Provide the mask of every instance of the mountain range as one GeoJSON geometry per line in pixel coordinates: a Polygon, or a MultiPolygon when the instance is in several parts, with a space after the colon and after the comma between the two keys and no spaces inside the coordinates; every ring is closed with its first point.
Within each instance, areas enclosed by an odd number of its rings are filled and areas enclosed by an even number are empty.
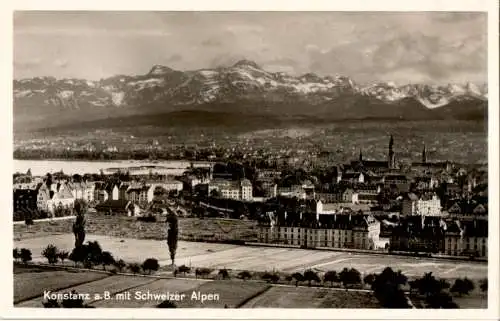
{"type": "Polygon", "coordinates": [[[165,115],[187,111],[191,112],[253,115],[267,115],[275,117],[304,117],[335,121],[368,119],[437,120],[457,119],[464,120],[484,120],[487,116],[488,94],[487,84],[445,84],[441,85],[419,84],[407,84],[399,86],[391,82],[377,83],[362,87],[346,76],[320,76],[311,72],[297,77],[280,72],[268,72],[252,61],[242,60],[231,66],[190,71],[178,71],[165,66],[155,65],[144,75],[119,75],[97,81],[78,79],[58,79],[51,77],[38,77],[13,81],[14,110],[14,131],[75,125],[85,122],[101,121],[111,118],[122,118],[150,115],[165,115]]]}

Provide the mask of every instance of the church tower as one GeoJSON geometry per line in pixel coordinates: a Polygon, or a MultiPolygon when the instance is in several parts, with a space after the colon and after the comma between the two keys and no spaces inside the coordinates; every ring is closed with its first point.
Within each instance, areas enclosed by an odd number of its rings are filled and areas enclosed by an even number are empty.
{"type": "Polygon", "coordinates": [[[388,160],[388,167],[389,169],[393,169],[395,166],[395,157],[393,149],[394,141],[393,137],[391,134],[389,143],[388,160]]]}
{"type": "Polygon", "coordinates": [[[359,162],[363,162],[363,158],[362,151],[360,148],[359,153],[359,162]]]}
{"type": "Polygon", "coordinates": [[[426,164],[427,163],[426,152],[426,148],[425,143],[423,148],[422,155],[422,163],[426,164]]]}

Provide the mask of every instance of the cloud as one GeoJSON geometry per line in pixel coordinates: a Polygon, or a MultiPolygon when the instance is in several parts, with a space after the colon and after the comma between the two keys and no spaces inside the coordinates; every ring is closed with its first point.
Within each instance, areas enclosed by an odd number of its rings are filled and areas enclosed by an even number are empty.
{"type": "Polygon", "coordinates": [[[62,59],[56,59],[53,64],[58,67],[61,68],[66,68],[68,65],[68,60],[62,59]]]}
{"type": "Polygon", "coordinates": [[[167,37],[171,35],[171,33],[167,31],[158,29],[120,29],[116,30],[108,29],[98,29],[90,27],[74,28],[36,28],[31,27],[25,28],[14,28],[14,33],[18,35],[45,36],[56,36],[77,37],[81,36],[92,37],[127,37],[131,36],[142,37],[167,37]]]}

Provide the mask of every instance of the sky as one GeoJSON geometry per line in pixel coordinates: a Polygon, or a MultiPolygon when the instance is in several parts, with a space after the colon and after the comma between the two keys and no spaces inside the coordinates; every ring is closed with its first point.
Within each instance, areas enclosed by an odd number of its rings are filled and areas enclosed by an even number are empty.
{"type": "Polygon", "coordinates": [[[119,74],[146,74],[155,64],[164,65],[179,70],[192,70],[231,65],[241,59],[253,60],[266,70],[274,72],[281,71],[296,75],[312,72],[322,75],[345,75],[362,84],[383,81],[393,81],[397,83],[444,83],[487,82],[487,14],[478,12],[209,12],[106,12],[102,11],[60,12],[18,12],[14,12],[14,75],[16,79],[40,76],[53,76],[57,78],[82,78],[95,80],[119,74]]]}

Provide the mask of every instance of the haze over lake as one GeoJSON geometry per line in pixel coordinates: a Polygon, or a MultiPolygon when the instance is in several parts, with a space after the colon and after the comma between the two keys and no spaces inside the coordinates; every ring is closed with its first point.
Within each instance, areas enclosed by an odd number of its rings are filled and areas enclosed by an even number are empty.
{"type": "Polygon", "coordinates": [[[63,160],[18,160],[14,159],[14,172],[20,172],[24,173],[31,169],[32,175],[38,176],[60,171],[62,171],[67,174],[99,173],[101,169],[114,168],[122,168],[138,166],[159,166],[168,168],[168,173],[172,175],[179,175],[183,173],[186,168],[190,167],[191,162],[185,161],[160,161],[156,162],[132,160],[112,161],[85,161],[63,160]]]}

